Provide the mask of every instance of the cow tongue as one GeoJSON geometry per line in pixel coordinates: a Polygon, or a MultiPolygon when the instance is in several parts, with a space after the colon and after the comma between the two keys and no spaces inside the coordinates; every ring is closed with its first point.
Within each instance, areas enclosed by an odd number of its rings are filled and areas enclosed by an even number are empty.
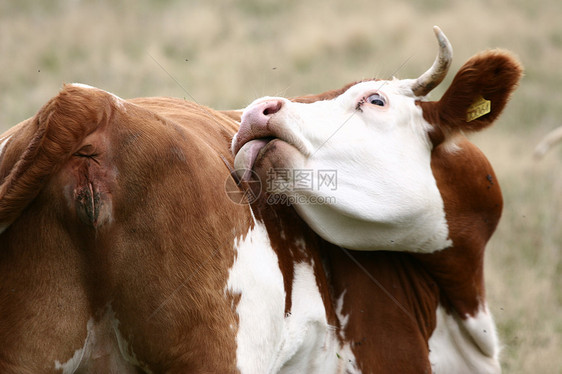
{"type": "Polygon", "coordinates": [[[256,139],[248,142],[243,145],[237,153],[235,157],[234,163],[234,167],[236,172],[238,176],[241,180],[248,180],[251,175],[251,170],[257,157],[259,152],[271,139],[256,139]]]}

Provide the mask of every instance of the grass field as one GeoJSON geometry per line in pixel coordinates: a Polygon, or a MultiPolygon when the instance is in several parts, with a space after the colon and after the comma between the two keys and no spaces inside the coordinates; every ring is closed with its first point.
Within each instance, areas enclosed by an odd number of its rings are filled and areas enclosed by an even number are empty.
{"type": "Polygon", "coordinates": [[[504,190],[505,208],[502,221],[487,251],[486,267],[488,298],[503,344],[502,361],[505,373],[562,373],[562,145],[539,161],[532,159],[532,148],[545,133],[562,123],[562,4],[559,0],[493,0],[357,1],[237,0],[219,1],[47,0],[41,1],[22,0],[0,2],[0,132],[32,115],[67,82],[81,82],[100,87],[123,97],[156,96],[183,97],[218,109],[242,107],[264,94],[292,96],[329,90],[362,78],[416,77],[432,63],[437,48],[431,28],[435,24],[441,26],[453,44],[455,55],[450,76],[432,95],[438,99],[457,69],[473,54],[486,48],[501,47],[511,50],[518,55],[526,69],[526,75],[503,116],[493,128],[471,137],[489,156],[504,190]]]}

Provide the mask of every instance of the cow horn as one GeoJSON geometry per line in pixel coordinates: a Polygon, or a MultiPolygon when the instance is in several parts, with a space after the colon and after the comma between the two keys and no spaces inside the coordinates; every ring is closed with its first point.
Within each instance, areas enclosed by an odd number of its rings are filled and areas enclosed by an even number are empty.
{"type": "Polygon", "coordinates": [[[562,141],[562,125],[549,133],[543,138],[535,148],[534,153],[535,158],[538,159],[542,158],[547,152],[547,151],[557,143],[562,141]]]}
{"type": "Polygon", "coordinates": [[[413,93],[417,96],[425,96],[445,78],[452,60],[452,55],[453,53],[451,44],[445,35],[438,26],[434,26],[433,29],[439,44],[439,52],[431,68],[419,77],[412,86],[413,93]]]}

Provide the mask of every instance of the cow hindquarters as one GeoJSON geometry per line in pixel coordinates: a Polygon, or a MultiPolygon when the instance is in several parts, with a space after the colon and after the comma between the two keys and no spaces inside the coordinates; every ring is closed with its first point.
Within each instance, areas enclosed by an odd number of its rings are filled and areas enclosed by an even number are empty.
{"type": "Polygon", "coordinates": [[[76,247],[54,212],[53,205],[42,201],[31,204],[21,217],[3,233],[0,243],[0,338],[0,373],[54,373],[57,361],[67,361],[84,343],[89,312],[88,300],[83,284],[82,272],[85,266],[76,247]]]}

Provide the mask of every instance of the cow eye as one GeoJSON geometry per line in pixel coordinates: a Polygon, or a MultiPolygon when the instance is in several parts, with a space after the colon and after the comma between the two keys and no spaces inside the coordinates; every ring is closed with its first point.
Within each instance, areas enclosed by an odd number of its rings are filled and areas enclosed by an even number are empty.
{"type": "Polygon", "coordinates": [[[385,98],[381,95],[377,93],[374,93],[367,98],[367,100],[370,104],[383,107],[384,105],[385,107],[386,102],[385,98]]]}

